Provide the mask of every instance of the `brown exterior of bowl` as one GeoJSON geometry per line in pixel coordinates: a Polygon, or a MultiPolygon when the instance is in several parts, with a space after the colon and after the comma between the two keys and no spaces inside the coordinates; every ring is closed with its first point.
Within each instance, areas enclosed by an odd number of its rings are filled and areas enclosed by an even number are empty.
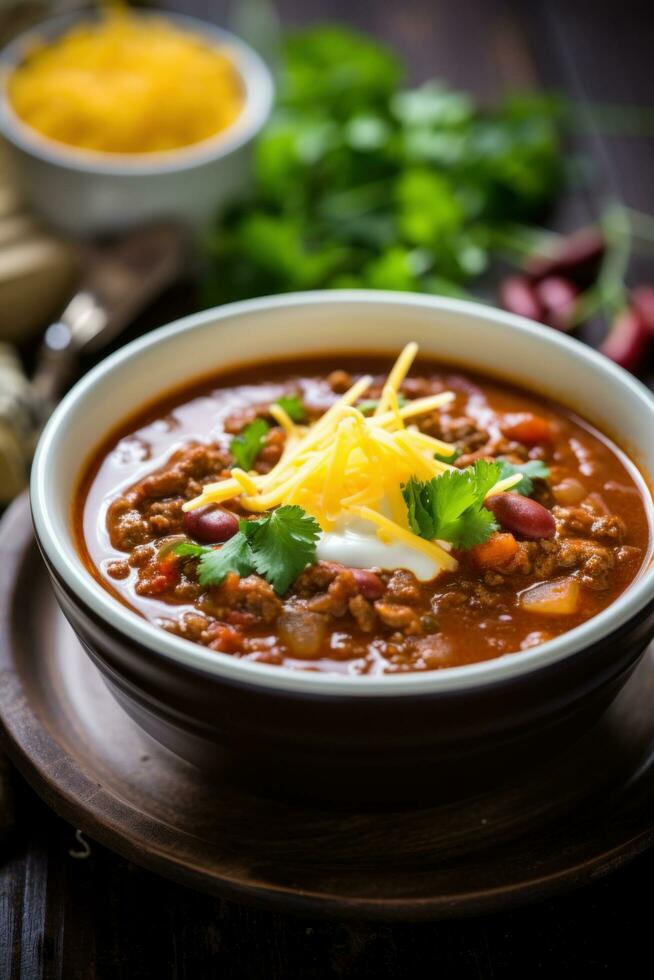
{"type": "Polygon", "coordinates": [[[335,802],[400,801],[459,796],[476,792],[499,779],[514,777],[557,751],[590,727],[623,686],[654,634],[654,603],[598,642],[558,662],[511,679],[457,692],[365,697],[287,692],[248,682],[246,670],[240,683],[182,665],[155,653],[105,623],[76,597],[49,567],[59,605],[120,704],[144,730],[175,753],[208,771],[227,756],[239,776],[274,794],[310,796],[335,802]]]}

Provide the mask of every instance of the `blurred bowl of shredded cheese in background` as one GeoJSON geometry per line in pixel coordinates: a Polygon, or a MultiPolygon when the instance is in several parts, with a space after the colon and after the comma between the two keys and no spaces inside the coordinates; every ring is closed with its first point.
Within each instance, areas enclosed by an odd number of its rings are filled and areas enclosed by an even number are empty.
{"type": "Polygon", "coordinates": [[[0,53],[0,130],[12,149],[26,199],[45,220],[59,230],[85,236],[121,230],[156,218],[174,218],[200,228],[244,186],[251,143],[269,116],[274,91],[271,75],[261,58],[245,42],[212,25],[184,16],[132,12],[120,7],[96,14],[88,12],[51,19],[19,36],[0,53]]]}

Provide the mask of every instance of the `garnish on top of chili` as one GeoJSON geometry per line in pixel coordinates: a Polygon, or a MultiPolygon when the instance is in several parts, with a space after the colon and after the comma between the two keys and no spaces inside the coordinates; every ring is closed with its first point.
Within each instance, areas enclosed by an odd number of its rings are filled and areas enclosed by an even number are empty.
{"type": "Polygon", "coordinates": [[[583,622],[609,604],[634,578],[646,554],[649,533],[643,488],[634,469],[610,441],[563,408],[508,386],[424,364],[411,374],[418,345],[408,344],[385,378],[377,358],[358,358],[356,374],[320,359],[286,369],[260,366],[168,398],[161,406],[128,424],[101,448],[85,476],[77,511],[79,547],[92,572],[118,597],[167,630],[219,651],[251,660],[306,669],[372,673],[432,669],[473,662],[537,645],[583,622]]]}

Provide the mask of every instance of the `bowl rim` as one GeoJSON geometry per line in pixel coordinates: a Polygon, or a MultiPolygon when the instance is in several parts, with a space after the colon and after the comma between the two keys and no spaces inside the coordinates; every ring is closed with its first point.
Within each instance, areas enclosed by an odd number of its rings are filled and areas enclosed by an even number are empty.
{"type": "Polygon", "coordinates": [[[277,295],[246,300],[195,313],[155,330],[127,344],[97,365],[69,391],[45,425],[35,455],[29,488],[36,537],[50,565],[76,599],[125,637],[127,642],[145,648],[149,653],[210,676],[273,691],[319,696],[400,696],[459,692],[516,679],[562,661],[600,641],[636,616],[654,597],[654,563],[652,559],[654,508],[650,497],[650,551],[636,579],[613,603],[593,618],[541,646],[462,666],[402,674],[367,676],[305,671],[254,663],[215,652],[161,629],[115,599],[78,560],[74,565],[65,559],[66,548],[77,552],[71,535],[68,541],[60,539],[50,510],[51,498],[47,491],[53,466],[53,445],[59,429],[92,391],[96,384],[121,368],[132,356],[143,355],[171,338],[228,319],[288,307],[378,303],[471,316],[498,323],[530,336],[537,343],[552,345],[591,363],[606,383],[630,390],[654,424],[654,396],[642,383],[595,350],[560,332],[549,331],[522,317],[477,302],[420,294],[370,290],[324,290],[277,295]]]}
{"type": "Polygon", "coordinates": [[[274,96],[274,81],[270,70],[261,56],[245,41],[225,29],[196,17],[160,10],[132,10],[132,17],[167,20],[219,47],[226,49],[243,84],[245,92],[244,103],[236,119],[225,129],[199,142],[170,150],[145,153],[117,153],[89,150],[59,142],[46,136],[20,118],[14,109],[8,95],[8,85],[11,74],[24,58],[25,48],[32,40],[40,37],[55,38],[77,23],[99,19],[99,10],[87,9],[62,14],[42,20],[19,34],[0,50],[0,133],[16,148],[47,163],[82,173],[117,177],[150,176],[189,170],[225,157],[252,139],[261,129],[270,115],[274,96]]]}

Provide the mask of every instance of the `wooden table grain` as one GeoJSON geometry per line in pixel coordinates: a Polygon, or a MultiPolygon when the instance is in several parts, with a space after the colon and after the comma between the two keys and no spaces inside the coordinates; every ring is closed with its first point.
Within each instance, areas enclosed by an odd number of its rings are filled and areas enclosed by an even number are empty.
{"type": "MultiPolygon", "coordinates": [[[[311,921],[246,909],[183,889],[143,871],[91,842],[89,855],[74,833],[15,777],[17,828],[0,852],[0,980],[201,980],[219,977],[223,980],[323,980],[327,978],[500,978],[645,976],[650,944],[650,886],[654,873],[654,854],[646,854],[612,876],[578,892],[510,913],[456,922],[394,926],[311,921]]],[[[590,107],[594,103],[654,104],[654,12],[651,4],[630,0],[327,0],[277,0],[283,23],[299,25],[338,19],[371,31],[400,48],[416,81],[436,74],[487,99],[509,87],[543,85],[565,92],[579,103],[581,124],[575,143],[584,151],[595,174],[592,181],[565,201],[555,219],[562,229],[588,220],[612,196],[654,214],[653,138],[641,135],[613,135],[597,130],[590,107]]],[[[170,0],[164,5],[225,24],[230,14],[222,0],[170,0]]],[[[137,329],[163,322],[188,309],[192,295],[180,290],[159,303],[137,329]]],[[[652,267],[634,265],[636,274],[652,275],[652,267]]]]}

